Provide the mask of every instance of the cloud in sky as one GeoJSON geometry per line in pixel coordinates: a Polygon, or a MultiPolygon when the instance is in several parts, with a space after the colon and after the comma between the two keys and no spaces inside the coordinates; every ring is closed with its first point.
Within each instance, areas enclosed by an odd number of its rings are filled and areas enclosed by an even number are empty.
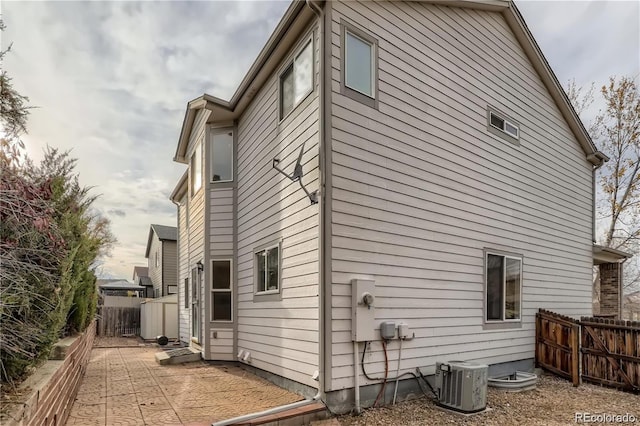
{"type": "MultiPolygon", "coordinates": [[[[176,212],[168,197],[186,166],[172,162],[187,101],[206,92],[224,99],[229,99],[288,6],[287,1],[273,2],[59,2],[2,2],[2,12],[7,28],[2,38],[3,47],[13,41],[13,50],[3,64],[13,78],[15,87],[37,107],[31,114],[25,139],[31,156],[38,160],[46,143],[62,149],[71,149],[77,159],[81,182],[101,194],[95,207],[109,218],[118,241],[103,270],[114,277],[130,277],[133,265],[146,265],[144,253],[150,223],[176,225],[176,212]]],[[[574,77],[580,85],[595,81],[600,85],[611,75],[638,75],[640,67],[639,2],[549,2],[517,1],[518,7],[562,84],[574,77]]]]}
{"type": "Polygon", "coordinates": [[[103,271],[117,277],[129,277],[133,266],[147,264],[144,255],[148,230],[151,223],[176,225],[176,207],[167,199],[186,166],[172,162],[187,101],[206,92],[228,100],[288,6],[288,2],[3,2],[2,14],[7,28],[2,38],[3,48],[13,41],[13,52],[6,57],[4,66],[14,79],[14,85],[37,109],[32,110],[25,139],[30,157],[40,160],[43,147],[47,144],[64,149],[72,149],[72,155],[79,159],[78,168],[82,184],[95,187],[94,192],[101,194],[95,208],[112,221],[112,229],[118,240],[110,259],[106,259],[103,271]]]}

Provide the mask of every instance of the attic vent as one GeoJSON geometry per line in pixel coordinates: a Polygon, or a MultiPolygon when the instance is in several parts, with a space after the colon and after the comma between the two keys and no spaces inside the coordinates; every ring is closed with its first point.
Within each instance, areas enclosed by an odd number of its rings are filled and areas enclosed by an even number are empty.
{"type": "Polygon", "coordinates": [[[489,123],[490,127],[494,128],[516,139],[520,138],[519,137],[519,126],[505,117],[493,111],[489,111],[489,123]]]}

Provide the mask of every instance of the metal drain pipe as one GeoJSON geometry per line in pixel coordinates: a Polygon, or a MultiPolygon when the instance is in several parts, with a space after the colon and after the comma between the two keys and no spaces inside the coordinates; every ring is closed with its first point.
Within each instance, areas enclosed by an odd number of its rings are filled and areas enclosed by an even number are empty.
{"type": "Polygon", "coordinates": [[[237,417],[218,422],[212,423],[212,426],[227,426],[231,425],[240,424],[259,417],[276,414],[287,410],[306,406],[317,402],[319,398],[317,397],[320,395],[316,395],[313,399],[300,401],[266,410],[237,417]]]}

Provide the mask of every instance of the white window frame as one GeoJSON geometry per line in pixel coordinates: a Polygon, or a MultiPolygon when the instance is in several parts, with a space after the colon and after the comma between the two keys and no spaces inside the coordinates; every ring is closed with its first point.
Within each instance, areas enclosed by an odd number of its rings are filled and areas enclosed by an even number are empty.
{"type": "Polygon", "coordinates": [[[294,112],[298,105],[302,104],[314,90],[315,86],[315,50],[313,42],[314,38],[312,32],[296,50],[293,56],[280,71],[278,81],[278,111],[279,121],[282,121],[294,112]],[[302,96],[298,102],[295,101],[295,86],[293,91],[294,99],[293,105],[290,111],[284,114],[283,107],[282,78],[289,68],[293,66],[293,80],[295,85],[296,59],[299,57],[309,44],[311,44],[311,61],[312,65],[311,80],[311,85],[309,90],[302,96]]]}
{"type": "Polygon", "coordinates": [[[234,316],[234,311],[233,307],[234,303],[233,284],[234,280],[233,271],[233,260],[229,258],[218,258],[211,260],[211,268],[210,305],[211,309],[210,316],[210,321],[218,323],[232,323],[234,316]],[[214,319],[214,293],[229,293],[231,297],[230,298],[230,320],[218,320],[214,319]],[[214,262],[229,262],[229,269],[230,273],[229,278],[230,280],[228,289],[215,289],[213,285],[213,280],[214,262]]]}
{"type": "Polygon", "coordinates": [[[488,124],[491,128],[495,129],[516,140],[519,140],[520,132],[520,126],[514,121],[508,118],[503,114],[499,113],[494,110],[490,108],[488,118],[488,124]],[[494,116],[503,122],[503,128],[498,127],[492,123],[492,117],[494,116]],[[511,133],[506,130],[507,124],[515,128],[517,130],[515,135],[511,133]]]}
{"type": "Polygon", "coordinates": [[[159,251],[158,249],[155,253],[155,268],[158,268],[159,266],[159,251]]]}
{"type": "Polygon", "coordinates": [[[209,138],[210,138],[209,144],[210,152],[209,158],[210,164],[210,182],[214,184],[232,182],[234,181],[235,169],[234,165],[235,157],[235,136],[233,128],[214,128],[216,129],[211,129],[209,138]],[[213,161],[214,153],[214,140],[215,136],[230,133],[232,138],[231,163],[231,179],[225,180],[213,180],[215,170],[214,169],[213,161]]]}
{"type": "Polygon", "coordinates": [[[370,98],[375,99],[377,94],[376,91],[376,43],[362,36],[349,28],[345,28],[344,45],[344,56],[345,54],[344,63],[345,68],[344,75],[344,86],[349,89],[359,93],[370,98]],[[371,79],[370,83],[371,87],[371,94],[366,93],[356,88],[349,86],[346,79],[347,73],[347,58],[349,53],[347,47],[347,43],[346,41],[348,36],[351,36],[370,46],[371,55],[370,59],[371,75],[371,79]]]}
{"type": "Polygon", "coordinates": [[[523,256],[512,254],[508,254],[497,251],[486,250],[484,254],[484,310],[483,320],[487,324],[495,324],[518,323],[522,323],[523,289],[523,256]],[[501,319],[487,319],[488,313],[487,305],[489,297],[488,290],[488,259],[489,255],[503,257],[505,260],[503,264],[502,298],[503,302],[501,308],[501,319]],[[506,303],[506,281],[507,277],[506,270],[507,264],[506,259],[511,259],[518,260],[520,265],[519,276],[519,305],[518,318],[514,319],[505,319],[506,303]]]}
{"type": "Polygon", "coordinates": [[[190,172],[190,193],[192,197],[196,194],[202,189],[203,183],[202,151],[203,144],[201,140],[197,145],[191,157],[189,166],[190,172]],[[195,171],[197,165],[195,164],[199,159],[199,172],[197,177],[195,171]],[[198,186],[196,189],[196,182],[198,182],[198,186]]]}
{"type": "MultiPolygon", "coordinates": [[[[254,250],[253,256],[254,258],[254,275],[255,279],[254,294],[257,295],[261,295],[278,294],[281,292],[282,272],[282,247],[279,242],[260,247],[260,249],[254,250]],[[278,251],[278,272],[277,289],[270,290],[266,289],[263,291],[259,291],[258,286],[258,270],[259,272],[258,264],[258,260],[257,256],[262,253],[277,247],[278,251]]],[[[265,256],[265,274],[267,273],[267,256],[265,256]]],[[[265,284],[266,286],[267,280],[265,275],[265,284]]]]}

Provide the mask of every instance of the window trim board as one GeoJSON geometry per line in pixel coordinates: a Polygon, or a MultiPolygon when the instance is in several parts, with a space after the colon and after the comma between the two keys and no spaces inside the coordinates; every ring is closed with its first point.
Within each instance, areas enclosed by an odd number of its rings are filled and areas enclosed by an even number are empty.
{"type": "MultiPolygon", "coordinates": [[[[523,320],[522,316],[523,306],[524,274],[524,256],[518,253],[488,248],[483,248],[483,316],[482,318],[484,330],[501,329],[521,328],[523,320]],[[502,256],[506,259],[508,258],[520,260],[519,307],[519,318],[515,319],[509,319],[491,320],[487,319],[487,306],[488,294],[487,269],[488,255],[502,256]]],[[[506,275],[502,284],[503,298],[503,304],[506,303],[506,275]]],[[[506,261],[505,266],[506,269],[506,261]]]]}
{"type": "Polygon", "coordinates": [[[209,163],[209,183],[215,185],[233,183],[235,179],[236,136],[233,125],[228,127],[222,127],[210,128],[209,135],[209,153],[208,157],[209,163]],[[213,179],[214,174],[213,165],[213,138],[217,135],[224,134],[226,133],[231,133],[232,142],[231,159],[231,179],[215,181],[213,179]]]}
{"type": "Polygon", "coordinates": [[[378,103],[379,95],[379,44],[378,39],[361,29],[341,18],[340,21],[340,93],[354,100],[377,110],[379,109],[378,103]],[[346,85],[346,36],[347,32],[364,41],[371,44],[373,57],[372,64],[372,86],[373,96],[367,95],[346,85]]]}
{"type": "Polygon", "coordinates": [[[486,111],[487,129],[490,133],[518,146],[520,146],[521,127],[519,123],[497,109],[488,105],[486,111]],[[492,115],[500,119],[506,124],[508,124],[517,129],[517,137],[496,126],[491,123],[491,117],[492,115]]]}
{"type": "Polygon", "coordinates": [[[275,241],[255,247],[252,252],[253,258],[253,264],[254,272],[253,276],[254,280],[253,289],[253,298],[254,302],[263,301],[275,301],[282,300],[282,239],[275,241]],[[261,252],[276,247],[278,248],[278,290],[269,290],[258,292],[258,269],[257,254],[261,252]]]}
{"type": "Polygon", "coordinates": [[[210,323],[231,324],[234,322],[234,267],[233,259],[228,257],[214,258],[210,259],[211,273],[209,289],[209,298],[210,306],[209,321],[210,323]],[[226,293],[230,293],[231,295],[230,307],[231,311],[230,320],[217,320],[213,319],[214,309],[214,303],[213,296],[215,292],[226,293]],[[213,262],[229,262],[229,268],[230,278],[229,289],[213,289],[213,262]]]}

